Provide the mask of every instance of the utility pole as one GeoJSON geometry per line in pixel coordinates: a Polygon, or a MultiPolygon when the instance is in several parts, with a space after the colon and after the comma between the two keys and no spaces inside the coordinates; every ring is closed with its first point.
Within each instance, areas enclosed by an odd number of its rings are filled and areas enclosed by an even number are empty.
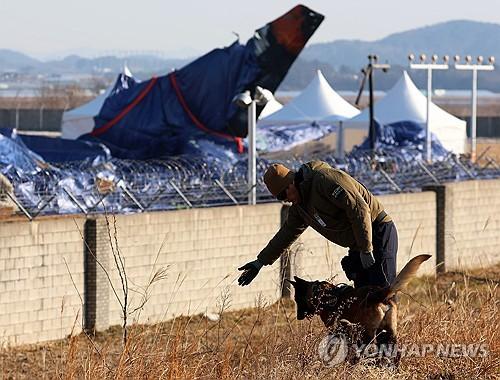
{"type": "Polygon", "coordinates": [[[378,64],[378,56],[371,53],[368,57],[369,62],[367,66],[361,70],[364,75],[356,101],[354,105],[358,105],[361,96],[363,91],[366,78],[368,77],[369,89],[369,133],[368,133],[370,145],[370,150],[373,152],[375,148],[375,132],[374,109],[374,81],[373,74],[374,70],[379,69],[383,71],[383,72],[387,72],[390,67],[388,63],[382,64],[378,64]]]}

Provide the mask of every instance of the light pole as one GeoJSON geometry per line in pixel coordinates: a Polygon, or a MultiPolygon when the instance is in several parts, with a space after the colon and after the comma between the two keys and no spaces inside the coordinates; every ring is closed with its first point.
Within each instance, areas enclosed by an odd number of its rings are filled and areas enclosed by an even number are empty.
{"type": "Polygon", "coordinates": [[[421,53],[420,58],[420,63],[412,63],[415,58],[414,54],[409,54],[408,58],[410,62],[410,69],[422,69],[427,70],[427,99],[426,122],[426,146],[425,148],[426,160],[429,164],[432,160],[432,153],[430,125],[431,118],[430,117],[430,113],[432,97],[432,70],[446,70],[449,68],[448,65],[449,58],[446,54],[443,58],[443,63],[437,63],[438,56],[434,54],[431,58],[431,62],[425,63],[426,59],[426,55],[421,53]]]}
{"type": "Polygon", "coordinates": [[[264,89],[259,86],[256,86],[254,98],[251,97],[250,91],[246,91],[237,95],[233,98],[233,102],[241,108],[246,108],[248,113],[247,117],[248,121],[248,168],[247,177],[249,189],[248,196],[248,205],[255,205],[257,197],[256,190],[257,181],[256,174],[256,105],[263,106],[270,100],[269,94],[272,95],[269,90],[264,89]]]}
{"type": "Polygon", "coordinates": [[[344,159],[345,155],[344,148],[345,150],[344,143],[344,129],[343,122],[342,120],[338,122],[338,128],[336,146],[336,158],[340,159],[344,159]]]}
{"type": "Polygon", "coordinates": [[[248,108],[248,174],[248,182],[250,189],[248,196],[248,205],[255,205],[257,196],[256,193],[256,186],[257,182],[256,173],[256,101],[252,100],[248,108]]]}
{"type": "Polygon", "coordinates": [[[460,64],[460,58],[457,54],[454,58],[455,62],[455,69],[460,70],[467,70],[472,71],[472,79],[471,102],[471,161],[474,162],[476,161],[476,137],[477,133],[476,128],[476,123],[477,115],[476,117],[477,105],[477,71],[490,71],[494,70],[494,66],[495,58],[491,55],[488,60],[489,64],[483,64],[483,57],[478,55],[477,60],[477,64],[472,64],[472,58],[469,54],[465,58],[465,64],[460,64]]]}

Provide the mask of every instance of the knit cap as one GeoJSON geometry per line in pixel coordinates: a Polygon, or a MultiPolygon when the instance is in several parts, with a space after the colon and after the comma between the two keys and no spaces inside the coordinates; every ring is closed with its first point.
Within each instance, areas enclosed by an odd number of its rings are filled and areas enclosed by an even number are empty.
{"type": "Polygon", "coordinates": [[[281,192],[288,187],[288,185],[292,183],[294,178],[294,172],[291,171],[282,164],[272,164],[266,171],[264,175],[264,182],[271,193],[275,197],[281,192]]]}

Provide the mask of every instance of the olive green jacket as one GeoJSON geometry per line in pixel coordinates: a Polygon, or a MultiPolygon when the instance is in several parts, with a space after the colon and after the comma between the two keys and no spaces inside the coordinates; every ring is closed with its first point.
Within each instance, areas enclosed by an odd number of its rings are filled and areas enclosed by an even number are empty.
{"type": "MultiPolygon", "coordinates": [[[[301,166],[303,180],[298,186],[301,197],[301,203],[290,207],[286,221],[264,249],[259,253],[258,258],[263,264],[270,265],[310,226],[333,243],[362,252],[369,252],[373,251],[372,242],[372,224],[383,209],[382,204],[361,184],[342,170],[335,169],[323,161],[311,161],[301,166]]],[[[387,222],[392,220],[387,214],[381,222],[387,222]]]]}

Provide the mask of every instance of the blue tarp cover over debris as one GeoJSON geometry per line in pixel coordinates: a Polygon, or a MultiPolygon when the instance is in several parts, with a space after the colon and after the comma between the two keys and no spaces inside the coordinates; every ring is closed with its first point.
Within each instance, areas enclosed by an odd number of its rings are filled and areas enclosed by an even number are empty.
{"type": "Polygon", "coordinates": [[[226,48],[213,50],[177,71],[139,83],[117,92],[112,93],[105,101],[101,110],[95,118],[95,126],[91,133],[80,137],[86,140],[104,143],[111,151],[112,157],[131,159],[148,159],[197,153],[195,141],[199,139],[209,139],[242,152],[241,138],[247,136],[247,112],[233,104],[234,96],[247,90],[253,94],[257,85],[274,92],[285,76],[289,68],[324,18],[319,14],[302,5],[298,5],[284,15],[258,29],[245,45],[235,42],[226,48]]]}
{"type": "MultiPolygon", "coordinates": [[[[92,134],[84,136],[85,140],[102,142],[109,147],[114,157],[134,159],[145,159],[155,157],[175,156],[189,152],[192,148],[191,141],[201,137],[206,137],[207,131],[197,127],[182,105],[172,82],[174,76],[180,93],[190,110],[196,110],[196,118],[210,131],[226,134],[224,130],[228,120],[236,110],[236,106],[231,103],[231,96],[244,88],[241,81],[228,80],[227,85],[221,88],[220,83],[224,82],[224,78],[234,78],[240,76],[249,81],[255,79],[258,69],[252,59],[246,59],[253,53],[251,48],[235,43],[228,48],[215,50],[175,73],[139,83],[125,91],[109,96],[104,103],[102,109],[95,118],[95,127],[92,134]],[[109,128],[108,124],[142,95],[141,101],[109,128]]],[[[225,138],[208,133],[221,142],[231,141],[230,134],[225,138]]]]}
{"type": "MultiPolygon", "coordinates": [[[[403,154],[406,148],[413,152],[424,152],[426,143],[426,134],[425,127],[418,123],[411,121],[404,121],[382,125],[375,119],[375,149],[399,149],[403,154]]],[[[451,152],[445,149],[435,134],[431,133],[431,143],[432,157],[435,159],[442,159],[451,152]]],[[[368,137],[358,148],[361,150],[370,150],[370,141],[368,137]]]]}

